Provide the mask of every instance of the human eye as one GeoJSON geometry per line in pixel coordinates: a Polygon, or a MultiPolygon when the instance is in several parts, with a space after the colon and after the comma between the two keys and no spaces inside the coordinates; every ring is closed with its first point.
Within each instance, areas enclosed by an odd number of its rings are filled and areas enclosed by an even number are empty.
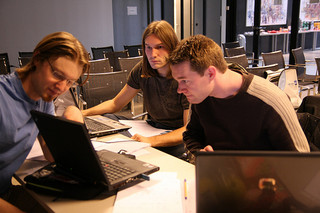
{"type": "Polygon", "coordinates": [[[55,71],[52,73],[55,78],[62,81],[66,79],[64,75],[61,73],[57,71],[55,71]]]}
{"type": "Polygon", "coordinates": [[[70,86],[74,85],[77,86],[78,85],[76,81],[72,80],[67,80],[67,85],[70,86]]]}
{"type": "Polygon", "coordinates": [[[152,49],[149,45],[145,45],[145,48],[148,50],[152,49]]]}

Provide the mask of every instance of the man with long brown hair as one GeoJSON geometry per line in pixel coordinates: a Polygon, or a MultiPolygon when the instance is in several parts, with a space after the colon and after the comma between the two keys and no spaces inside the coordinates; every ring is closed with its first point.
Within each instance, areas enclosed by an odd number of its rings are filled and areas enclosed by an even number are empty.
{"type": "MultiPolygon", "coordinates": [[[[12,210],[18,212],[21,210],[29,212],[34,212],[33,202],[29,202],[23,193],[24,191],[17,187],[11,186],[11,180],[12,176],[19,168],[26,158],[32,147],[37,137],[43,150],[45,157],[52,162],[52,157],[43,140],[30,114],[30,110],[36,110],[50,114],[54,114],[54,106],[52,102],[55,98],[69,89],[72,85],[76,84],[79,77],[89,69],[89,60],[88,53],[83,46],[72,34],[65,32],[57,32],[48,35],[41,40],[35,48],[30,62],[25,66],[8,75],[4,75],[0,77],[0,127],[1,131],[0,144],[0,212],[12,210]],[[18,207],[17,209],[13,205],[18,207]]],[[[76,115],[75,109],[68,109],[69,116],[76,115]]],[[[82,114],[78,109],[78,116],[75,120],[79,119],[82,114]]]]}
{"type": "Polygon", "coordinates": [[[170,68],[168,62],[169,55],[177,45],[178,39],[171,25],[165,21],[156,21],[149,24],[145,30],[142,38],[143,60],[134,67],[129,76],[127,83],[115,98],[111,99],[89,109],[83,111],[84,116],[118,112],[131,101],[135,97],[141,89],[143,92],[144,104],[145,108],[148,113],[148,123],[155,127],[160,128],[174,130],[166,134],[151,137],[147,137],[137,134],[131,137],[136,140],[149,143],[154,147],[173,155],[179,157],[184,153],[184,148],[182,142],[182,134],[185,129],[184,125],[186,124],[189,105],[184,95],[177,93],[177,83],[172,77],[170,68]]]}

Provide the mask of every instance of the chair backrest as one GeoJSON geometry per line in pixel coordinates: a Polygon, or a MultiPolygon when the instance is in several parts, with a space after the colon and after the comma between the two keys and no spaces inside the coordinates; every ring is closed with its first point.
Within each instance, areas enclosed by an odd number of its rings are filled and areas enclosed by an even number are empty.
{"type": "Polygon", "coordinates": [[[111,66],[108,58],[104,58],[104,59],[91,60],[89,61],[90,65],[90,73],[100,73],[109,72],[113,72],[113,68],[111,66]]]}
{"type": "Polygon", "coordinates": [[[8,74],[6,62],[5,58],[0,58],[0,75],[8,74]]]}
{"type": "MultiPolygon", "coordinates": [[[[111,99],[117,95],[124,86],[126,83],[126,76],[127,76],[126,72],[122,71],[119,72],[96,73],[94,73],[90,74],[89,79],[82,87],[82,92],[83,98],[86,103],[88,108],[92,107],[105,101],[111,99]]],[[[82,76],[84,79],[87,77],[87,73],[82,76]]]]}
{"type": "Polygon", "coordinates": [[[229,48],[225,48],[225,50],[227,57],[230,57],[238,55],[246,54],[246,51],[242,45],[241,47],[229,48]]]}
{"type": "Polygon", "coordinates": [[[298,108],[300,105],[302,101],[299,95],[299,88],[297,74],[295,69],[286,69],[281,72],[278,83],[278,87],[286,93],[290,100],[294,108],[298,108]]]}
{"type": "Polygon", "coordinates": [[[273,71],[277,71],[279,68],[278,64],[273,64],[271,65],[255,67],[247,67],[246,69],[248,72],[261,77],[266,78],[267,76],[267,75],[266,71],[269,70],[273,71]]]}
{"type": "Polygon", "coordinates": [[[107,51],[104,55],[104,58],[108,58],[110,63],[111,67],[113,67],[113,70],[116,71],[121,71],[121,66],[120,66],[118,58],[120,57],[121,58],[125,58],[129,57],[128,52],[128,50],[123,50],[125,51],[108,52],[107,51]]]}
{"type": "Polygon", "coordinates": [[[24,57],[18,57],[19,65],[21,67],[26,66],[24,65],[28,64],[31,59],[31,57],[26,57],[28,56],[24,57]]]}
{"type": "Polygon", "coordinates": [[[225,59],[227,62],[228,63],[236,63],[242,66],[243,68],[247,68],[249,65],[248,60],[245,54],[240,54],[242,55],[238,55],[230,57],[225,57],[225,59]]]}
{"type": "Polygon", "coordinates": [[[128,50],[129,56],[130,57],[134,57],[141,56],[141,52],[140,50],[142,49],[142,45],[140,44],[138,45],[124,45],[124,49],[127,50],[128,50]]]}
{"type": "Polygon", "coordinates": [[[299,48],[293,49],[292,48],[292,53],[294,57],[296,68],[298,79],[303,79],[306,72],[305,62],[306,64],[305,57],[303,51],[303,50],[300,46],[299,48]]]}
{"type": "Polygon", "coordinates": [[[230,42],[222,43],[222,44],[223,49],[224,53],[225,58],[227,55],[225,49],[227,48],[231,48],[240,47],[240,45],[239,41],[233,41],[235,42],[230,42]]]}
{"type": "MultiPolygon", "coordinates": [[[[315,58],[317,69],[317,75],[319,75],[320,73],[320,58],[316,57],[315,58]]],[[[320,89],[320,88],[319,87],[319,89],[320,89]]]]}
{"type": "Polygon", "coordinates": [[[283,54],[281,50],[276,51],[267,53],[261,53],[264,63],[264,65],[278,64],[279,68],[280,69],[285,68],[285,64],[283,54]]]}
{"type": "Polygon", "coordinates": [[[105,47],[91,47],[92,54],[93,58],[93,60],[102,59],[104,58],[104,53],[109,52],[114,52],[113,46],[107,46],[105,47]]]}
{"type": "Polygon", "coordinates": [[[0,74],[9,74],[11,72],[10,69],[10,65],[9,60],[8,53],[0,53],[0,74]]]}
{"type": "Polygon", "coordinates": [[[32,57],[33,56],[33,52],[18,52],[19,57],[32,57]]]}
{"type": "Polygon", "coordinates": [[[142,56],[136,56],[138,57],[134,57],[122,58],[118,58],[120,66],[122,71],[125,71],[130,72],[134,66],[142,60],[142,56]]]}

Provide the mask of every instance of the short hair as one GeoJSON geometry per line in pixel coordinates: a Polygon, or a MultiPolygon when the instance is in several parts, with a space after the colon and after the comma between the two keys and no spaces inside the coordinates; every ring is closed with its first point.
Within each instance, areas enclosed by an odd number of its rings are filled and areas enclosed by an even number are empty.
{"type": "Polygon", "coordinates": [[[174,30],[170,24],[166,21],[163,20],[159,21],[155,21],[149,24],[145,30],[142,37],[142,48],[143,52],[142,67],[142,74],[146,77],[156,76],[158,74],[157,73],[150,65],[145,52],[145,40],[148,36],[153,35],[160,39],[163,44],[165,48],[169,50],[169,53],[172,52],[178,43],[178,39],[176,34],[174,30]]]}
{"type": "Polygon", "coordinates": [[[71,34],[67,32],[56,32],[46,36],[38,43],[33,52],[33,55],[29,63],[23,67],[19,68],[18,67],[16,71],[18,72],[20,78],[23,79],[36,69],[35,61],[43,62],[50,59],[56,59],[59,57],[66,57],[78,63],[83,66],[82,74],[89,71],[90,64],[89,63],[89,54],[79,40],[71,34]]]}
{"type": "Polygon", "coordinates": [[[204,75],[204,71],[210,66],[214,66],[222,72],[225,72],[227,68],[227,64],[225,60],[220,46],[211,39],[203,35],[196,35],[188,38],[184,39],[179,43],[174,51],[170,54],[169,61],[170,64],[173,65],[179,64],[185,61],[189,61],[191,68],[202,76],[204,75]]]}

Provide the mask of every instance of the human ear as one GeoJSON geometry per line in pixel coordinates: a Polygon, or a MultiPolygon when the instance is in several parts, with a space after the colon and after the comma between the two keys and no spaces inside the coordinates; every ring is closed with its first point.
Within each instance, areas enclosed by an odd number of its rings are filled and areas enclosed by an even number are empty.
{"type": "Polygon", "coordinates": [[[207,70],[209,78],[212,80],[215,78],[217,70],[216,69],[214,66],[209,66],[209,68],[207,70]]]}

